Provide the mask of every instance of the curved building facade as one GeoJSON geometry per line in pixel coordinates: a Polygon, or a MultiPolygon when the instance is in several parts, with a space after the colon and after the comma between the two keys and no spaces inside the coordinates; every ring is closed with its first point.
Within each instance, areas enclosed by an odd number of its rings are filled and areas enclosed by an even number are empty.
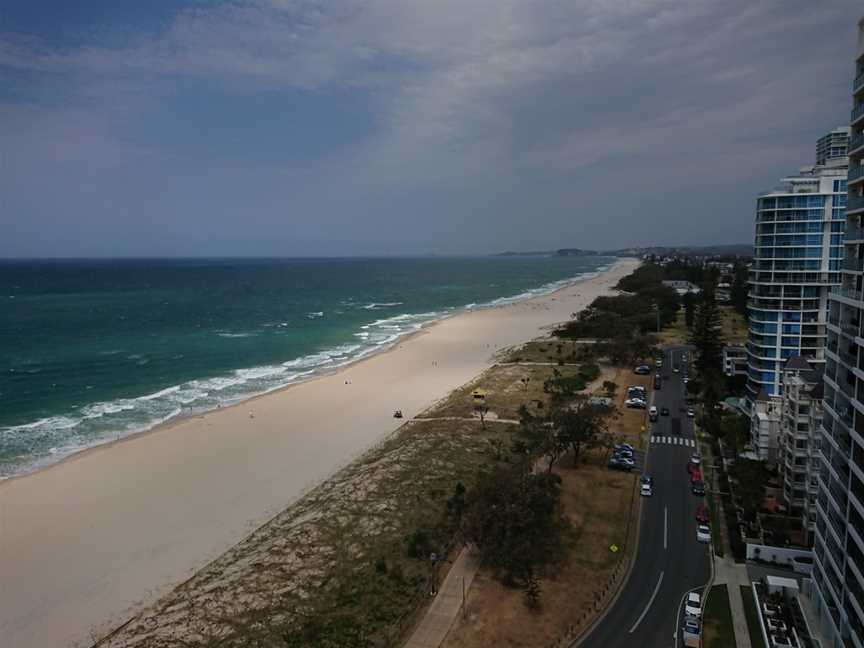
{"type": "Polygon", "coordinates": [[[783,179],[778,187],[759,196],[757,203],[754,259],[749,278],[749,329],[747,346],[748,366],[747,396],[751,404],[762,390],[769,396],[780,396],[782,370],[786,360],[799,355],[817,367],[825,362],[827,298],[830,289],[840,284],[845,222],[848,158],[827,159],[826,164],[802,168],[798,174],[783,179]]]}

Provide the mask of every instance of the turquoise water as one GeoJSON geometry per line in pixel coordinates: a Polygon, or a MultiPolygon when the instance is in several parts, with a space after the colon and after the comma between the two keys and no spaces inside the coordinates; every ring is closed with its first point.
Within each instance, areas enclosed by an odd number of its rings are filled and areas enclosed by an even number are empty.
{"type": "Polygon", "coordinates": [[[374,259],[263,259],[59,261],[0,262],[0,478],[58,460],[74,451],[149,428],[173,417],[214,408],[332,370],[353,360],[389,347],[394,341],[427,323],[458,311],[527,298],[610,266],[612,258],[590,256],[374,259]]]}

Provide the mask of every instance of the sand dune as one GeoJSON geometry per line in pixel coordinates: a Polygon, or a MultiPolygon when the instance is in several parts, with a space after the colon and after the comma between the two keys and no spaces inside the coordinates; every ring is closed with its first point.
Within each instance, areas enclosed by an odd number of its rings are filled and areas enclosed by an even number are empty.
{"type": "Polygon", "coordinates": [[[607,292],[639,262],[626,258],[598,277],[525,302],[461,314],[427,328],[389,352],[361,361],[334,374],[203,415],[160,427],[148,433],[87,451],[34,474],[0,483],[0,637],[4,646],[23,648],[87,644],[91,631],[101,634],[194,573],[348,461],[398,427],[391,413],[398,408],[409,418],[492,364],[495,351],[529,340],[607,292]]]}

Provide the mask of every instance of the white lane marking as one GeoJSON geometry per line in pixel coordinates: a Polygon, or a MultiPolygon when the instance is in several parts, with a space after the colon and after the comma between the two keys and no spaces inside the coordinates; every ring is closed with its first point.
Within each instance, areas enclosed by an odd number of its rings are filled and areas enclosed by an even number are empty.
{"type": "Polygon", "coordinates": [[[664,540],[663,544],[664,550],[667,549],[668,533],[668,507],[664,507],[664,540]]]}
{"type": "Polygon", "coordinates": [[[648,612],[659,591],[661,585],[664,577],[664,572],[661,571],[657,584],[655,587],[654,591],[645,608],[632,627],[629,631],[629,635],[633,633],[639,625],[648,612]]]}

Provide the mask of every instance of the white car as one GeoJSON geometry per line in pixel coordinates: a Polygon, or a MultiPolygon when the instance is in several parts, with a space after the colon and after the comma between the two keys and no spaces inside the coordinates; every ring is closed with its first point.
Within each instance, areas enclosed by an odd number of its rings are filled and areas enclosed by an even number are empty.
{"type": "Polygon", "coordinates": [[[658,417],[658,411],[657,407],[652,405],[649,409],[649,418],[651,422],[657,421],[658,417]]]}
{"type": "Polygon", "coordinates": [[[641,496],[646,496],[648,497],[653,496],[653,491],[651,483],[643,483],[640,490],[641,496]]]}
{"type": "Polygon", "coordinates": [[[697,592],[692,592],[688,595],[685,607],[685,614],[695,617],[701,617],[702,609],[701,597],[697,592]]]}
{"type": "Polygon", "coordinates": [[[636,398],[630,398],[625,401],[625,407],[631,408],[646,409],[647,405],[646,401],[636,398]]]}
{"type": "Polygon", "coordinates": [[[674,368],[673,366],[673,372],[675,373],[679,373],[679,369],[676,365],[674,368]]]}
{"type": "Polygon", "coordinates": [[[699,524],[697,528],[697,532],[696,537],[698,542],[703,543],[710,543],[711,539],[710,528],[706,525],[699,524]]]}
{"type": "Polygon", "coordinates": [[[695,417],[695,412],[693,408],[691,407],[687,409],[687,417],[691,418],[695,417]]]}
{"type": "Polygon", "coordinates": [[[686,376],[683,377],[683,382],[685,385],[688,384],[689,380],[690,379],[686,376]]]}
{"type": "Polygon", "coordinates": [[[618,462],[629,467],[635,467],[635,462],[632,457],[629,457],[625,455],[614,455],[618,462]]]}

